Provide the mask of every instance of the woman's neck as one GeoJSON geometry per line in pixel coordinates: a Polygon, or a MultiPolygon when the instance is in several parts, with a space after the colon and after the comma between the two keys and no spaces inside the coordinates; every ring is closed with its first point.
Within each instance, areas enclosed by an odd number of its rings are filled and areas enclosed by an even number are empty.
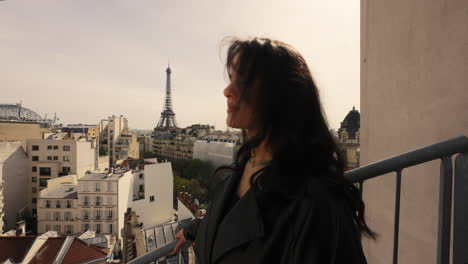
{"type": "MultiPolygon", "coordinates": [[[[252,154],[254,155],[253,159],[255,159],[252,161],[257,162],[268,161],[272,159],[272,153],[268,146],[267,142],[267,138],[265,138],[260,144],[260,145],[253,149],[252,150],[252,154]]],[[[247,132],[247,135],[249,138],[253,136],[255,131],[249,130],[247,132]]]]}

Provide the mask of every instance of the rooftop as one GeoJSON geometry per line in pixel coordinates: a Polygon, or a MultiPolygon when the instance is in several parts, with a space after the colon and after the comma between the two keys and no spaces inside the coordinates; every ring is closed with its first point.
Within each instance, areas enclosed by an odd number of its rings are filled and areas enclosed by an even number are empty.
{"type": "Polygon", "coordinates": [[[77,186],[73,184],[61,184],[51,189],[47,188],[40,192],[40,199],[50,198],[59,199],[78,199],[77,192],[77,186]]]}
{"type": "Polygon", "coordinates": [[[118,180],[119,177],[123,175],[123,173],[114,173],[110,174],[106,173],[87,173],[82,177],[78,179],[81,180],[107,180],[114,181],[118,180]]]}

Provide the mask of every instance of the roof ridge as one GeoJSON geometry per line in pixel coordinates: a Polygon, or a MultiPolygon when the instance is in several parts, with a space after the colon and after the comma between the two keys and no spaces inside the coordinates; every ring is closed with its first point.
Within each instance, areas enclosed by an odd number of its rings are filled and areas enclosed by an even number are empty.
{"type": "Polygon", "coordinates": [[[63,260],[71,245],[74,239],[74,236],[67,236],[64,242],[53,263],[56,264],[60,264],[63,260]]]}

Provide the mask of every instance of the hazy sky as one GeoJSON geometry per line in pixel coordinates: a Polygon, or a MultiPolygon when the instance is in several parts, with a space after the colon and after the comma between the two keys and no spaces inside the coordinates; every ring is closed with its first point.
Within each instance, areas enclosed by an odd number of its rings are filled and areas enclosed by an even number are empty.
{"type": "Polygon", "coordinates": [[[295,47],[305,58],[319,87],[326,114],[332,128],[338,128],[340,123],[354,104],[359,110],[359,0],[314,0],[262,1],[244,0],[142,1],[82,0],[32,1],[8,0],[0,2],[0,103],[16,103],[22,100],[24,106],[35,111],[43,117],[46,112],[50,118],[56,112],[62,123],[95,123],[114,114],[127,116],[131,128],[152,129],[157,124],[163,106],[167,63],[169,59],[172,71],[173,104],[179,126],[187,126],[196,123],[215,125],[217,129],[225,129],[226,101],[222,93],[227,84],[227,77],[224,71],[224,55],[219,49],[223,38],[229,36],[250,37],[254,36],[269,37],[287,42],[295,47]]]}

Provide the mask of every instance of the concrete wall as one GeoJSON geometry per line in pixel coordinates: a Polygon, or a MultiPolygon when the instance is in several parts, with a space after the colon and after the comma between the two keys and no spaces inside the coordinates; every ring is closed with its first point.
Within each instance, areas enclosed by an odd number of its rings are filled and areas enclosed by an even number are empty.
{"type": "Polygon", "coordinates": [[[27,193],[29,175],[28,159],[21,145],[21,142],[0,142],[0,182],[3,182],[3,195],[4,219],[6,222],[4,228],[8,230],[15,228],[16,218],[16,212],[28,204],[28,196],[23,194],[27,193]]]}
{"type": "MultiPolygon", "coordinates": [[[[468,136],[468,30],[468,1],[464,0],[442,1],[436,0],[417,0],[413,1],[399,0],[390,1],[378,0],[361,0],[361,165],[463,134],[468,136]]],[[[436,263],[439,174],[439,160],[403,171],[401,202],[401,209],[399,263],[436,263]]],[[[364,196],[368,221],[371,227],[381,235],[377,242],[364,241],[369,264],[392,263],[393,221],[395,182],[395,176],[386,175],[377,179],[370,180],[365,183],[364,196]]]]}
{"type": "Polygon", "coordinates": [[[82,177],[87,170],[93,171],[94,169],[96,150],[91,146],[92,144],[91,142],[83,141],[76,141],[76,172],[78,176],[78,177],[82,177]]]}
{"type": "Polygon", "coordinates": [[[173,216],[173,179],[171,163],[159,163],[157,164],[145,165],[144,173],[145,195],[145,199],[133,201],[132,208],[136,213],[139,216],[138,221],[143,224],[143,228],[147,228],[159,224],[171,221],[173,216]],[[152,196],[154,197],[154,201],[150,201],[152,196]]]}

